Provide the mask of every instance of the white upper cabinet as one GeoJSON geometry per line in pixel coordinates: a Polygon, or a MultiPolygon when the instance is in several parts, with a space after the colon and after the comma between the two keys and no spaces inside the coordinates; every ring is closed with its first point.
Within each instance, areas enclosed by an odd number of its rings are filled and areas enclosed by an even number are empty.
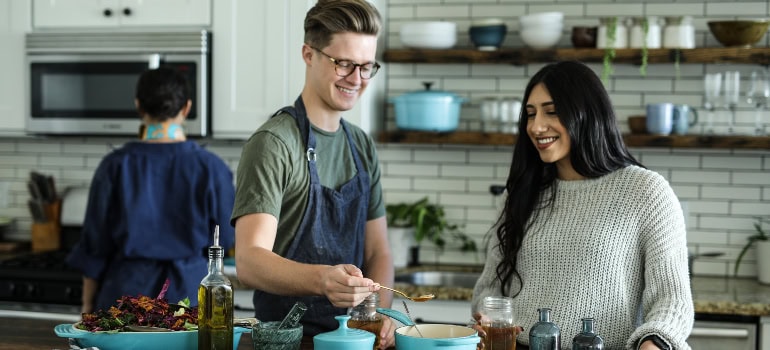
{"type": "MultiPolygon", "coordinates": [[[[301,57],[301,50],[304,40],[304,19],[307,12],[318,0],[216,0],[213,4],[212,43],[213,47],[212,92],[212,134],[214,138],[229,139],[246,139],[277,110],[286,105],[291,105],[300,94],[305,82],[305,64],[301,57]]],[[[343,113],[343,118],[369,132],[373,132],[383,105],[385,74],[382,70],[373,80],[360,100],[352,110],[343,113]]],[[[381,34],[378,53],[382,52],[384,41],[381,34]]],[[[377,5],[385,1],[372,1],[380,10],[385,7],[377,5]]]]}
{"type": "Polygon", "coordinates": [[[231,139],[246,139],[278,109],[293,102],[300,93],[304,82],[305,65],[300,56],[304,33],[303,26],[305,13],[317,0],[285,0],[281,1],[263,0],[216,0],[214,4],[212,30],[213,60],[212,77],[212,133],[214,138],[231,139]]]}
{"type": "Polygon", "coordinates": [[[211,22],[211,0],[33,0],[33,24],[36,29],[49,28],[80,28],[152,26],[156,27],[171,26],[209,26],[211,22]]]}
{"type": "Polygon", "coordinates": [[[24,135],[25,123],[25,118],[27,110],[25,102],[27,89],[25,81],[26,71],[24,61],[24,41],[25,33],[29,31],[31,26],[31,7],[27,1],[9,0],[0,0],[0,51],[0,89],[0,135],[6,135],[15,136],[24,135]]]}

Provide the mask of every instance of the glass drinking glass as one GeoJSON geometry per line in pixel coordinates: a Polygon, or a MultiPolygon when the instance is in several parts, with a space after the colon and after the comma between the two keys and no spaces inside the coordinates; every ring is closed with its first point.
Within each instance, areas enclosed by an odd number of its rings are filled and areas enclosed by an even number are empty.
{"type": "Polygon", "coordinates": [[[747,102],[754,105],[755,109],[755,135],[759,136],[764,135],[764,125],[762,121],[762,111],[768,107],[768,100],[770,97],[770,81],[768,78],[765,70],[755,69],[751,74],[749,89],[747,93],[747,102]]]}
{"type": "Polygon", "coordinates": [[[721,89],[722,79],[722,73],[709,73],[704,76],[704,108],[707,112],[706,122],[701,125],[701,134],[714,134],[714,128],[713,124],[714,116],[714,112],[717,106],[721,89]]]}
{"type": "Polygon", "coordinates": [[[734,128],[737,104],[739,100],[740,90],[740,71],[729,71],[725,73],[725,79],[724,83],[725,93],[724,100],[726,108],[730,111],[730,115],[728,119],[728,134],[734,134],[734,128]]]}

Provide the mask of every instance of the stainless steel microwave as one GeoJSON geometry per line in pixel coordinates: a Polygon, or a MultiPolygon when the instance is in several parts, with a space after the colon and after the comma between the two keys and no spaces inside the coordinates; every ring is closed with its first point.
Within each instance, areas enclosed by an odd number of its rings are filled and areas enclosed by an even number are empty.
{"type": "Polygon", "coordinates": [[[28,68],[27,94],[30,112],[26,120],[26,132],[34,134],[69,135],[137,135],[141,123],[134,104],[135,87],[140,74],[147,69],[162,65],[174,67],[185,74],[192,90],[193,107],[185,123],[185,129],[188,136],[204,137],[210,133],[210,101],[211,33],[204,30],[185,32],[116,32],[112,33],[90,32],[38,32],[26,34],[26,56],[28,68]]]}

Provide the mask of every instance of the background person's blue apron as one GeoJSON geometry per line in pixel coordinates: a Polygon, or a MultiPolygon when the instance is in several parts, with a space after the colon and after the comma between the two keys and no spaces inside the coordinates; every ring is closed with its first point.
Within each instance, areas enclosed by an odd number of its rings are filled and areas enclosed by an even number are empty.
{"type": "MultiPolygon", "coordinates": [[[[315,161],[315,146],[316,142],[301,96],[295,102],[295,107],[285,107],[276,113],[286,112],[294,117],[307,147],[306,152],[310,177],[308,203],[301,223],[285,257],[301,263],[330,265],[349,264],[362,268],[364,248],[364,232],[367,216],[370,193],[370,177],[364,169],[353,141],[343,121],[341,121],[356,169],[356,175],[337,190],[321,186],[315,161]]],[[[303,301],[309,308],[301,319],[306,337],[339,328],[334,316],[346,314],[347,309],[334,307],[325,296],[295,297],[274,295],[256,289],[253,299],[256,317],[261,321],[280,321],[297,301],[303,301]]],[[[342,157],[343,155],[327,155],[342,157]]]]}

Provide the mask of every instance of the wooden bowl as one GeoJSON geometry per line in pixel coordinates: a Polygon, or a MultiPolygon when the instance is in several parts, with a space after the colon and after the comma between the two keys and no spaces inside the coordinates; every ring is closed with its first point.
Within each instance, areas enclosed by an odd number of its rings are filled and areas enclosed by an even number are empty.
{"type": "Polygon", "coordinates": [[[575,48],[596,48],[597,35],[598,27],[580,26],[576,26],[572,28],[571,42],[575,48]]]}
{"type": "Polygon", "coordinates": [[[717,40],[725,46],[730,47],[748,47],[758,42],[764,35],[768,29],[769,22],[765,20],[729,20],[727,21],[709,21],[708,25],[711,32],[717,40]]]}
{"type": "Polygon", "coordinates": [[[629,128],[632,134],[643,134],[647,133],[646,126],[646,116],[628,116],[628,122],[629,128]]]}

